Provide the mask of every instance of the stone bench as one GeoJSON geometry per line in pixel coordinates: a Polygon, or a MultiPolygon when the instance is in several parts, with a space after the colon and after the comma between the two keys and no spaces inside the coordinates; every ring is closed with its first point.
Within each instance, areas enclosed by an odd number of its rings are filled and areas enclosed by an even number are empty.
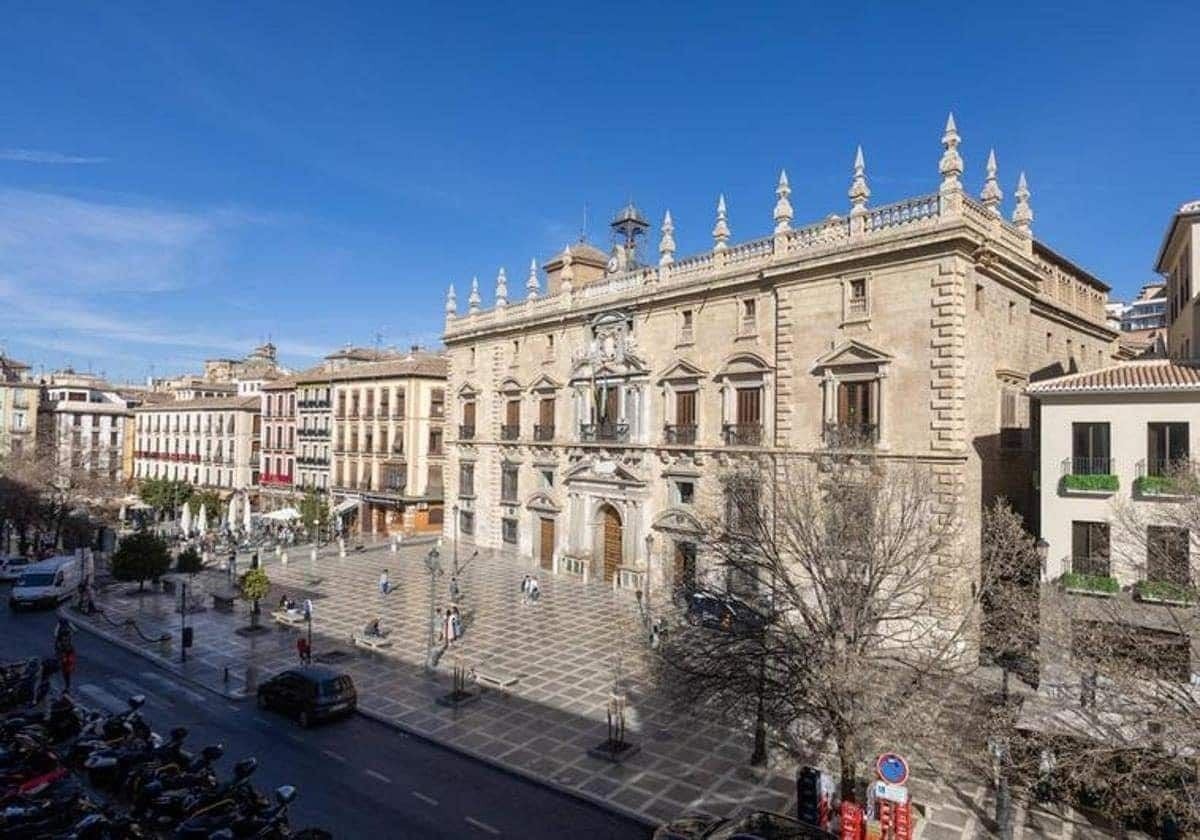
{"type": "Polygon", "coordinates": [[[519,679],[516,675],[506,671],[486,666],[479,666],[474,669],[474,678],[477,684],[506,692],[518,683],[519,679]]]}
{"type": "Polygon", "coordinates": [[[355,633],[352,638],[353,644],[376,652],[391,647],[393,643],[391,638],[387,636],[380,636],[368,635],[361,633],[355,633]]]}
{"type": "Polygon", "coordinates": [[[234,594],[213,592],[210,594],[214,610],[222,612],[233,613],[235,597],[234,594]]]}
{"type": "Polygon", "coordinates": [[[305,626],[306,622],[303,613],[296,611],[276,611],[271,614],[274,621],[282,625],[295,628],[305,626]]]}

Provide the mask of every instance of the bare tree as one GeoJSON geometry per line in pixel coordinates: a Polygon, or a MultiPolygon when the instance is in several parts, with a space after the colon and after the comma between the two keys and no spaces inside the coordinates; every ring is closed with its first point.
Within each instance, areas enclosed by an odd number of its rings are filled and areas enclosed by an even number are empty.
{"type": "Polygon", "coordinates": [[[724,508],[707,512],[701,557],[740,599],[723,626],[681,627],[660,650],[661,681],[683,702],[744,722],[757,721],[761,738],[766,729],[793,755],[806,759],[827,742],[836,749],[843,795],[858,796],[864,764],[875,749],[924,737],[937,714],[947,681],[972,671],[978,660],[975,643],[978,554],[963,550],[958,519],[940,494],[932,468],[909,462],[882,463],[851,446],[813,456],[779,458],[724,475],[724,508]]]}

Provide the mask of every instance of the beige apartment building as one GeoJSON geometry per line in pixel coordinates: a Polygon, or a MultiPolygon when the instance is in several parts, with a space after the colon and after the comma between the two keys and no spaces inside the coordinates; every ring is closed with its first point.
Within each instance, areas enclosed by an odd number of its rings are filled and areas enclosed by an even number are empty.
{"type": "Polygon", "coordinates": [[[314,452],[331,452],[330,462],[329,473],[335,513],[346,530],[379,535],[440,530],[442,522],[446,361],[443,355],[413,349],[400,358],[344,365],[325,374],[328,391],[303,391],[301,402],[332,403],[331,435],[326,437],[320,425],[306,436],[304,414],[300,416],[301,447],[312,446],[314,452]]]}
{"type": "Polygon", "coordinates": [[[39,396],[39,384],[30,380],[29,365],[0,354],[0,458],[33,452],[38,424],[39,396]]]}
{"type": "Polygon", "coordinates": [[[296,377],[288,376],[263,383],[260,388],[262,435],[260,443],[259,496],[261,510],[268,511],[294,505],[298,485],[296,469],[296,418],[297,414],[296,377]]]}
{"type": "Polygon", "coordinates": [[[107,492],[114,497],[123,494],[132,474],[125,457],[132,433],[134,412],[126,400],[97,377],[67,371],[53,373],[43,390],[39,419],[39,449],[45,453],[55,452],[57,464],[64,468],[86,471],[91,477],[107,481],[107,492]]]}
{"type": "MultiPolygon", "coordinates": [[[[1116,333],[1106,325],[1107,285],[1033,236],[1030,194],[1023,174],[1017,181],[1011,220],[1004,218],[995,156],[989,155],[978,200],[967,193],[954,120],[945,126],[936,192],[874,207],[862,150],[849,174],[849,207],[796,227],[786,174],[756,205],[756,222],[720,197],[712,224],[712,249],[683,258],[676,257],[674,217],[665,211],[655,260],[638,259],[638,243],[650,227],[635,206],[626,207],[612,223],[614,244],[609,254],[580,241],[530,270],[522,300],[513,299],[505,271],[497,279],[493,304],[485,309],[475,282],[463,313],[450,287],[444,336],[449,356],[450,439],[446,490],[456,515],[447,520],[445,535],[524,555],[543,567],[640,588],[648,571],[654,587],[710,585],[695,547],[701,515],[720,506],[722,473],[772,454],[808,454],[827,446],[863,446],[880,460],[928,463],[938,478],[940,511],[964,522],[963,551],[978,552],[981,508],[1002,493],[1034,518],[1038,507],[1026,385],[1054,375],[1104,366],[1111,360],[1116,333]],[[767,236],[735,243],[731,230],[743,225],[768,229],[767,236]]],[[[961,594],[970,581],[950,581],[961,594]]]]}
{"type": "Polygon", "coordinates": [[[1175,214],[1167,230],[1156,260],[1155,270],[1166,278],[1168,342],[1168,356],[1179,359],[1191,359],[1200,355],[1200,318],[1196,311],[1197,304],[1193,279],[1200,275],[1200,200],[1184,203],[1175,214]]]}
{"type": "Polygon", "coordinates": [[[224,397],[184,400],[144,405],[134,410],[136,438],[134,474],[136,479],[163,478],[188,482],[198,487],[251,493],[257,486],[260,461],[259,443],[261,432],[260,395],[246,397],[224,397]]]}

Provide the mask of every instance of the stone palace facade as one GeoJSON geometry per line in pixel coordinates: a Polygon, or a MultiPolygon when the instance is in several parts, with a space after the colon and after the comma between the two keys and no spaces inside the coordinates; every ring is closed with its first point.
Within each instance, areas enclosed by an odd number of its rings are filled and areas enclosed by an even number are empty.
{"type": "Polygon", "coordinates": [[[858,150],[849,191],[850,211],[796,228],[786,173],[778,180],[771,235],[735,245],[724,197],[718,204],[711,251],[676,259],[673,219],[664,214],[657,265],[637,261],[637,242],[649,226],[631,204],[613,221],[614,245],[609,254],[583,242],[571,245],[543,265],[546,283],[532,264],[523,300],[510,299],[508,277],[500,270],[492,308],[483,309],[477,282],[472,283],[466,312],[459,312],[453,286],[448,294],[444,339],[449,356],[446,536],[519,553],[544,568],[589,575],[629,588],[676,586],[706,584],[694,543],[702,512],[721,501],[721,473],[739,461],[773,453],[809,453],[854,434],[881,459],[917,460],[936,471],[942,511],[962,519],[964,550],[977,553],[981,508],[1000,493],[1035,518],[1037,506],[1027,384],[1038,379],[1103,366],[1111,359],[1117,335],[1105,324],[1107,286],[1033,237],[1029,194],[1023,173],[1017,184],[1011,222],[1003,217],[994,155],[990,154],[979,200],[965,192],[957,129],[950,118],[943,137],[939,189],[931,194],[872,208],[864,158],[858,150]]]}

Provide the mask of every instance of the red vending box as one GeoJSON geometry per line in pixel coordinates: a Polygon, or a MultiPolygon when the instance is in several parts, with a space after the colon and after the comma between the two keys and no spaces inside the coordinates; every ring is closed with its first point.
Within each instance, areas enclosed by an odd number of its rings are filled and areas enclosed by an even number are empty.
{"type": "Polygon", "coordinates": [[[839,812],[840,822],[840,840],[861,840],[863,828],[863,810],[856,802],[842,801],[839,812]]]}

